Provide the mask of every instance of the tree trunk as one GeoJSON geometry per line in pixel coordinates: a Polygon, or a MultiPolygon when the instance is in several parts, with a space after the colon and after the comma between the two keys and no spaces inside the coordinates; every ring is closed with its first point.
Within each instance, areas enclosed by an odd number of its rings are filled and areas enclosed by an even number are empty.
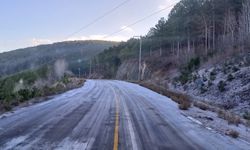
{"type": "Polygon", "coordinates": [[[204,28],[205,32],[204,30],[205,40],[204,44],[206,45],[204,45],[205,49],[205,53],[207,57],[208,51],[208,27],[207,22],[204,16],[203,15],[204,28]]]}
{"type": "Polygon", "coordinates": [[[192,52],[194,55],[195,51],[195,41],[194,39],[192,43],[193,47],[192,45],[193,49],[192,47],[192,52]]]}
{"type": "Polygon", "coordinates": [[[187,51],[188,61],[190,58],[190,54],[191,56],[190,50],[191,52],[190,48],[191,50],[190,42],[190,38],[188,36],[188,43],[187,41],[188,47],[188,53],[187,51]]]}
{"type": "Polygon", "coordinates": [[[162,47],[160,47],[160,58],[162,55],[162,47]]]}
{"type": "Polygon", "coordinates": [[[214,0],[213,3],[213,50],[215,50],[215,33],[216,29],[215,24],[215,17],[214,4],[214,0]]]}
{"type": "Polygon", "coordinates": [[[178,40],[177,47],[177,56],[179,59],[180,55],[180,42],[178,40]]]}
{"type": "Polygon", "coordinates": [[[211,30],[209,26],[208,31],[208,48],[210,51],[211,47],[211,30]]]}
{"type": "Polygon", "coordinates": [[[205,27],[205,51],[206,57],[208,54],[208,30],[206,25],[205,27]]]}

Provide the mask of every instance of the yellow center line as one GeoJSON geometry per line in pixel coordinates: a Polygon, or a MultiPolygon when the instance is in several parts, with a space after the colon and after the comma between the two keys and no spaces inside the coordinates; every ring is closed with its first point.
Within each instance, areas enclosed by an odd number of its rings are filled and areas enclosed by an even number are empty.
{"type": "Polygon", "coordinates": [[[118,150],[119,135],[119,99],[114,89],[112,88],[114,92],[115,96],[116,107],[115,122],[115,126],[114,137],[114,141],[113,150],[118,150]]]}

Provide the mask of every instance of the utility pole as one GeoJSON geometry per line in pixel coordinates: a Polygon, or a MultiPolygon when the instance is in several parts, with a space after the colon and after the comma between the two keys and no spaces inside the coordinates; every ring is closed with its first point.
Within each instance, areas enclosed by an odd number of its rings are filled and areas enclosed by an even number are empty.
{"type": "Polygon", "coordinates": [[[92,62],[90,58],[90,64],[89,73],[89,77],[90,77],[92,70],[92,62]]]}
{"type": "Polygon", "coordinates": [[[162,44],[161,37],[159,38],[160,42],[160,58],[162,55],[162,44]]]}
{"type": "Polygon", "coordinates": [[[139,69],[138,72],[138,81],[142,80],[141,79],[141,64],[142,56],[141,58],[142,52],[142,37],[140,36],[135,36],[132,38],[137,38],[135,37],[139,38],[140,42],[139,55],[139,61],[138,66],[139,64],[138,69],[139,69]]]}
{"type": "Polygon", "coordinates": [[[139,70],[138,79],[140,82],[141,78],[141,67],[142,67],[141,63],[142,57],[141,59],[142,51],[142,39],[140,36],[140,44],[139,57],[139,70]]]}
{"type": "Polygon", "coordinates": [[[79,76],[80,79],[80,68],[78,68],[79,76]]]}
{"type": "Polygon", "coordinates": [[[80,71],[81,63],[81,61],[83,60],[79,59],[77,60],[79,65],[78,72],[78,76],[80,79],[81,76],[81,72],[80,74],[81,69],[80,71]]]}

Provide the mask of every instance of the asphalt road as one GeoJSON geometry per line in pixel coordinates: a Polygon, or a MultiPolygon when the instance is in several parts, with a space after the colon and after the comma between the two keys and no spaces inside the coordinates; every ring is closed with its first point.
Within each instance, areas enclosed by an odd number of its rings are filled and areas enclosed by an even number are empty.
{"type": "Polygon", "coordinates": [[[74,149],[79,150],[83,149],[114,150],[175,150],[201,150],[206,149],[210,150],[217,149],[221,150],[250,149],[249,145],[241,140],[235,139],[210,131],[199,125],[182,115],[176,104],[167,98],[138,85],[120,81],[88,80],[82,88],[76,89],[57,96],[48,101],[19,109],[11,113],[7,113],[0,116],[0,149],[15,149],[19,150],[40,149],[48,150],[53,149],[64,149],[69,150],[74,149]]]}

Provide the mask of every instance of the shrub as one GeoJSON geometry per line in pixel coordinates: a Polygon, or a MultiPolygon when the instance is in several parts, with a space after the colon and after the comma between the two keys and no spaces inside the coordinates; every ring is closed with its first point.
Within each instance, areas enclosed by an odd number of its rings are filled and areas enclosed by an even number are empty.
{"type": "Polygon", "coordinates": [[[238,103],[234,100],[226,100],[224,101],[223,102],[222,107],[227,110],[232,109],[236,106],[238,106],[238,103]]]}
{"type": "Polygon", "coordinates": [[[214,81],[216,79],[216,75],[217,75],[215,70],[212,70],[210,73],[210,80],[214,81]]]}
{"type": "Polygon", "coordinates": [[[12,110],[12,106],[9,104],[4,104],[3,107],[5,110],[6,111],[11,111],[12,110]]]}
{"type": "Polygon", "coordinates": [[[200,58],[198,57],[194,58],[192,58],[189,62],[187,66],[187,68],[189,71],[193,71],[193,70],[198,68],[200,64],[200,58]]]}
{"type": "Polygon", "coordinates": [[[54,87],[50,87],[47,86],[43,87],[42,92],[43,97],[44,96],[48,96],[56,93],[56,89],[54,87]]]}
{"type": "Polygon", "coordinates": [[[234,124],[238,126],[241,122],[240,117],[236,116],[231,114],[231,115],[228,116],[227,121],[228,119],[228,124],[234,124]]]}
{"type": "Polygon", "coordinates": [[[42,96],[42,94],[40,90],[38,88],[34,87],[35,88],[32,88],[31,94],[31,98],[38,97],[38,96],[42,96]]]}
{"type": "Polygon", "coordinates": [[[191,105],[190,97],[188,95],[177,93],[171,92],[169,91],[164,94],[167,96],[168,96],[173,100],[179,104],[186,103],[190,103],[191,105]]]}
{"type": "Polygon", "coordinates": [[[233,138],[238,138],[239,136],[239,132],[238,132],[234,130],[230,130],[225,134],[232,137],[233,138]]]}
{"type": "Polygon", "coordinates": [[[191,102],[187,101],[183,101],[183,102],[179,104],[179,109],[184,110],[189,110],[187,109],[191,107],[191,102]]]}
{"type": "Polygon", "coordinates": [[[179,82],[180,80],[181,84],[184,84],[188,82],[189,80],[189,74],[185,73],[182,73],[179,78],[179,82]]]}
{"type": "Polygon", "coordinates": [[[194,74],[192,77],[192,80],[195,81],[198,79],[198,76],[194,74]]]}
{"type": "Polygon", "coordinates": [[[64,84],[68,84],[70,81],[69,82],[69,77],[65,75],[64,76],[62,79],[62,81],[64,84]]]}
{"type": "Polygon", "coordinates": [[[192,79],[192,77],[191,72],[198,68],[200,64],[200,58],[198,57],[194,58],[192,58],[188,63],[186,66],[181,69],[181,75],[179,77],[179,81],[183,84],[187,83],[188,81],[192,79]]]}
{"type": "Polygon", "coordinates": [[[203,83],[204,81],[205,83],[208,79],[204,76],[202,76],[203,83]]]}
{"type": "Polygon", "coordinates": [[[207,87],[204,85],[203,84],[200,88],[200,90],[201,94],[202,94],[208,91],[207,87]]]}
{"type": "Polygon", "coordinates": [[[232,81],[234,78],[235,77],[231,74],[230,73],[227,77],[227,81],[232,81]]]}
{"type": "Polygon", "coordinates": [[[214,83],[210,80],[208,80],[208,87],[212,86],[213,84],[214,83]]]}
{"type": "Polygon", "coordinates": [[[150,89],[157,92],[158,93],[160,93],[168,97],[172,100],[179,104],[179,108],[183,110],[187,110],[190,106],[191,108],[191,101],[189,96],[188,95],[175,92],[168,90],[162,87],[147,83],[141,83],[139,84],[150,89]]]}
{"type": "Polygon", "coordinates": [[[209,105],[202,102],[199,102],[195,101],[194,104],[194,106],[200,108],[202,110],[208,110],[209,109],[209,105]]]}
{"type": "Polygon", "coordinates": [[[246,111],[243,115],[243,118],[247,120],[250,120],[250,112],[246,111]]]}
{"type": "Polygon", "coordinates": [[[214,81],[216,78],[216,76],[210,75],[210,80],[214,81]]]}
{"type": "Polygon", "coordinates": [[[225,90],[226,83],[224,81],[220,81],[217,86],[220,92],[224,92],[226,89],[225,90]]]}
{"type": "Polygon", "coordinates": [[[247,120],[246,122],[246,126],[249,127],[250,127],[250,120],[247,120]]]}
{"type": "Polygon", "coordinates": [[[238,67],[234,66],[233,66],[232,70],[234,71],[232,72],[236,72],[240,70],[238,67]]]}
{"type": "Polygon", "coordinates": [[[218,117],[219,117],[228,121],[228,124],[234,124],[238,126],[241,122],[241,120],[239,116],[234,115],[229,112],[223,110],[219,110],[218,113],[218,117]]]}
{"type": "Polygon", "coordinates": [[[11,105],[14,106],[18,106],[19,105],[19,101],[17,100],[13,100],[15,101],[11,102],[11,105]]]}
{"type": "Polygon", "coordinates": [[[63,92],[65,89],[66,88],[64,84],[60,82],[58,83],[57,83],[55,87],[53,88],[55,88],[55,92],[58,93],[63,92]]]}
{"type": "Polygon", "coordinates": [[[18,92],[18,93],[21,97],[21,102],[23,102],[31,98],[31,93],[29,89],[20,89],[18,92]]]}
{"type": "Polygon", "coordinates": [[[214,68],[210,73],[210,76],[216,76],[217,74],[214,68]]]}
{"type": "Polygon", "coordinates": [[[225,117],[224,118],[225,114],[225,111],[221,110],[220,110],[216,113],[218,113],[218,117],[224,119],[225,117]]]}

